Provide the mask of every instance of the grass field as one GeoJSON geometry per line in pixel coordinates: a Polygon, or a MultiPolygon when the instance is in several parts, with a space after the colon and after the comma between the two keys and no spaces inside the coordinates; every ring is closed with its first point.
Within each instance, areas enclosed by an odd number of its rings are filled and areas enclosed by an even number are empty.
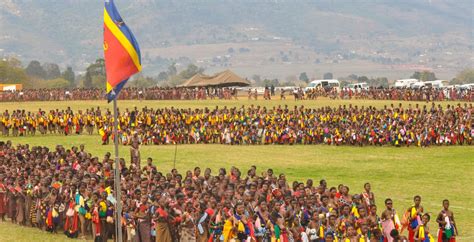
{"type": "MultiPolygon", "coordinates": [[[[193,145],[178,145],[177,149],[176,166],[181,173],[196,166],[212,168],[215,173],[217,168],[236,166],[246,171],[250,166],[255,164],[260,172],[270,167],[274,169],[276,174],[285,173],[290,180],[306,181],[309,177],[317,182],[324,177],[330,186],[336,186],[341,183],[348,185],[352,192],[362,192],[364,182],[371,182],[380,213],[383,207],[383,200],[388,197],[393,198],[397,211],[401,211],[411,206],[413,195],[420,194],[426,211],[437,214],[441,208],[441,201],[446,198],[450,199],[452,209],[456,216],[460,234],[458,241],[474,241],[474,188],[473,184],[474,170],[474,147],[465,146],[417,148],[375,147],[341,147],[314,145],[281,146],[277,145],[261,146],[193,145]]],[[[118,105],[122,108],[137,106],[160,107],[177,107],[188,108],[224,106],[232,107],[251,104],[271,107],[275,105],[304,105],[310,107],[347,104],[383,107],[383,105],[390,105],[390,101],[336,101],[324,100],[297,102],[290,100],[282,102],[278,101],[249,101],[243,99],[239,101],[146,101],[140,102],[120,101],[118,105]]],[[[65,137],[51,135],[24,137],[8,138],[15,143],[24,143],[54,147],[57,143],[68,147],[85,143],[88,151],[100,157],[106,152],[113,152],[113,145],[104,146],[100,145],[99,137],[86,135],[65,137]]],[[[62,236],[51,235],[34,229],[23,228],[0,222],[0,241],[72,241],[62,236]]],[[[99,106],[103,108],[112,107],[103,101],[85,101],[81,102],[44,102],[22,103],[1,103],[0,111],[16,109],[23,109],[34,111],[40,108],[47,110],[55,108],[61,109],[69,106],[76,110],[99,106]]],[[[152,157],[160,170],[167,172],[172,168],[176,146],[141,146],[141,158],[152,157]]],[[[129,157],[128,147],[120,147],[120,156],[129,157]]],[[[434,232],[437,224],[431,223],[431,227],[434,232]]],[[[7,140],[4,136],[0,140],[7,140]]]]}
{"type": "MultiPolygon", "coordinates": [[[[187,100],[141,101],[122,100],[118,101],[119,109],[138,107],[139,108],[144,107],[163,108],[167,107],[184,108],[202,108],[206,107],[211,108],[218,106],[221,108],[225,106],[230,107],[237,107],[253,105],[258,106],[272,107],[280,105],[282,106],[286,105],[290,108],[296,105],[298,106],[302,105],[313,108],[316,107],[329,106],[336,107],[340,105],[345,105],[370,106],[381,108],[385,105],[389,106],[393,104],[397,107],[400,103],[407,108],[410,103],[414,107],[417,103],[421,108],[424,105],[431,106],[431,102],[420,102],[398,101],[380,100],[376,101],[370,100],[336,100],[324,99],[312,100],[294,101],[292,96],[287,95],[287,100],[279,100],[279,97],[273,97],[274,99],[269,101],[263,100],[260,95],[259,100],[247,100],[247,97],[239,97],[239,100],[187,100]]],[[[36,111],[40,108],[48,111],[52,109],[63,109],[70,107],[74,110],[82,110],[99,107],[103,110],[107,108],[112,109],[112,105],[103,100],[95,101],[67,101],[45,102],[8,102],[4,103],[0,102],[0,112],[7,110],[17,110],[36,111]]],[[[463,104],[466,102],[451,102],[435,102],[436,105],[441,104],[441,106],[463,104]]]]}

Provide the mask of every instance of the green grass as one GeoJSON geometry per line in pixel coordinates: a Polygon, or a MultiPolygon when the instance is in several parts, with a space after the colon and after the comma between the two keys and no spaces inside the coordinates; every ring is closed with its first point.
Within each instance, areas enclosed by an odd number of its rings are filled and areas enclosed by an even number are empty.
{"type": "MultiPolygon", "coordinates": [[[[239,97],[239,100],[186,100],[142,101],[120,100],[118,102],[119,109],[131,108],[135,107],[139,108],[144,107],[163,108],[167,107],[184,108],[202,108],[206,107],[211,108],[218,106],[221,108],[225,106],[230,107],[240,107],[243,105],[248,106],[252,105],[270,107],[281,105],[288,105],[289,108],[302,105],[313,108],[314,107],[331,106],[336,107],[340,105],[355,105],[367,107],[371,105],[381,109],[385,105],[389,106],[393,103],[396,107],[401,102],[406,109],[410,103],[411,105],[419,104],[421,108],[424,104],[431,108],[431,103],[424,102],[391,101],[380,100],[376,101],[370,100],[332,100],[325,98],[314,100],[294,101],[293,97],[287,95],[287,100],[279,100],[279,97],[273,97],[273,100],[268,101],[264,100],[260,96],[258,101],[253,100],[249,101],[246,97],[239,97]]],[[[99,107],[103,110],[107,108],[112,109],[112,105],[103,100],[98,100],[94,101],[67,101],[45,102],[16,102],[0,103],[0,112],[7,110],[16,110],[18,109],[30,111],[36,111],[40,108],[47,111],[54,109],[63,109],[70,107],[74,110],[82,110],[99,107]]],[[[444,106],[449,105],[456,105],[459,103],[464,104],[464,102],[438,102],[435,104],[440,104],[444,106]]]]}
{"type": "MultiPolygon", "coordinates": [[[[420,194],[426,211],[437,214],[441,208],[441,201],[446,198],[450,199],[452,208],[456,216],[460,234],[459,241],[472,241],[474,237],[474,188],[472,184],[474,175],[474,147],[463,146],[418,148],[419,147],[362,147],[311,145],[282,146],[278,145],[258,146],[196,145],[178,145],[177,150],[176,167],[182,173],[197,166],[212,168],[214,173],[221,167],[229,168],[237,165],[244,173],[252,165],[256,165],[260,173],[270,167],[277,173],[285,173],[290,180],[306,181],[309,177],[317,182],[324,177],[330,186],[336,186],[341,183],[348,185],[352,192],[362,192],[364,182],[371,182],[381,213],[384,199],[388,197],[394,199],[395,207],[399,212],[411,206],[413,195],[420,194]]],[[[38,135],[34,137],[8,137],[15,143],[27,143],[31,145],[42,145],[53,147],[57,144],[61,144],[68,148],[74,145],[85,144],[87,150],[97,156],[102,157],[105,152],[113,152],[113,145],[102,146],[98,136],[94,135],[68,136],[70,137],[52,135],[42,136],[38,135]]],[[[0,222],[0,241],[29,241],[33,238],[39,241],[71,241],[62,235],[55,236],[33,229],[23,228],[0,222]]],[[[141,102],[119,101],[120,108],[135,106],[140,107],[146,105],[150,107],[189,107],[238,106],[253,103],[246,100],[238,101],[149,101],[141,102]]],[[[161,171],[169,172],[173,165],[175,146],[141,146],[142,160],[150,156],[161,171]]],[[[70,106],[74,109],[85,109],[92,105],[106,107],[103,101],[96,102],[62,102],[2,103],[0,109],[10,109],[14,108],[36,110],[40,107],[45,110],[70,106]]],[[[327,105],[336,106],[340,104],[369,105],[381,106],[391,104],[384,101],[331,101],[327,100],[296,102],[292,100],[285,102],[273,101],[269,102],[259,101],[254,105],[271,106],[281,104],[313,106],[327,105]]],[[[129,148],[120,146],[120,156],[129,158],[129,148]]],[[[436,225],[432,220],[431,229],[435,232],[436,225]]],[[[3,136],[0,140],[8,140],[3,136]]]]}

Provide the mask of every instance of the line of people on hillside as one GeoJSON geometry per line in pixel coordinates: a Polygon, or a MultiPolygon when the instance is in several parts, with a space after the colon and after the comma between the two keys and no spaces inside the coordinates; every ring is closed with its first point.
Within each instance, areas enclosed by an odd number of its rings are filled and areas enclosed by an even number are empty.
{"type": "MultiPolygon", "coordinates": [[[[474,108],[472,104],[437,106],[433,103],[429,105],[410,105],[406,107],[392,104],[381,108],[347,105],[335,107],[306,108],[302,106],[277,106],[270,108],[251,105],[247,107],[190,109],[166,108],[157,109],[145,107],[140,110],[138,108],[126,109],[119,114],[119,142],[127,146],[135,140],[144,145],[181,144],[226,144],[233,145],[284,144],[288,145],[301,144],[319,144],[365,146],[369,145],[380,146],[386,145],[401,146],[468,145],[473,145],[474,133],[474,108]]],[[[0,126],[3,136],[18,136],[56,134],[68,135],[77,134],[100,134],[103,144],[108,144],[112,137],[114,120],[110,109],[103,110],[98,107],[85,110],[72,110],[72,109],[29,112],[22,110],[6,111],[0,115],[0,126]]]]}
{"type": "Polygon", "coordinates": [[[449,89],[445,89],[427,88],[419,90],[408,88],[378,88],[370,87],[366,89],[360,89],[342,88],[339,91],[334,88],[330,89],[318,88],[311,89],[303,93],[299,92],[298,95],[303,97],[303,99],[314,100],[320,97],[326,97],[332,99],[338,99],[349,100],[353,99],[372,100],[389,100],[412,101],[464,101],[469,102],[474,101],[474,90],[464,89],[457,89],[453,88],[449,89]]]}
{"type": "MultiPolygon", "coordinates": [[[[439,242],[455,242],[459,230],[453,213],[449,208],[449,200],[442,200],[442,210],[435,216],[421,205],[421,196],[414,196],[413,205],[405,209],[396,211],[392,198],[385,198],[382,206],[373,191],[370,183],[365,183],[361,191],[352,192],[347,185],[329,186],[324,179],[315,184],[312,179],[290,182],[283,173],[276,175],[272,169],[259,173],[255,165],[246,171],[233,167],[228,171],[221,167],[217,173],[206,167],[203,173],[199,167],[180,173],[175,168],[166,173],[156,166],[152,158],[148,158],[143,167],[138,161],[128,163],[120,158],[122,212],[120,226],[124,234],[123,241],[150,242],[181,242],[236,241],[267,242],[274,241],[329,242],[333,241],[350,242],[383,242],[406,241],[431,242],[437,236],[439,242]],[[403,235],[407,229],[407,236],[403,235]]],[[[59,145],[50,150],[46,147],[23,145],[14,146],[11,142],[0,142],[0,219],[5,222],[7,217],[14,224],[36,228],[53,233],[62,233],[71,238],[92,239],[96,241],[105,241],[115,237],[115,214],[117,201],[114,194],[114,163],[109,152],[101,159],[88,153],[84,146],[67,148],[59,145]]]]}
{"type": "MultiPolygon", "coordinates": [[[[474,90],[464,89],[441,89],[429,88],[418,90],[406,88],[377,88],[371,87],[367,89],[355,89],[343,88],[340,90],[334,89],[316,88],[309,90],[294,87],[293,89],[279,89],[280,100],[286,99],[289,96],[294,96],[294,100],[314,100],[321,97],[333,99],[355,99],[380,100],[429,101],[474,101],[474,90]]],[[[236,88],[215,88],[217,87],[199,88],[162,88],[158,87],[148,88],[135,88],[131,87],[122,89],[119,99],[124,100],[210,100],[217,99],[226,100],[237,99],[240,91],[236,88]]],[[[28,89],[17,91],[0,91],[0,102],[29,101],[56,101],[79,100],[104,100],[106,96],[105,89],[85,89],[81,88],[69,89],[64,89],[28,89]]],[[[271,100],[276,94],[276,87],[265,87],[263,93],[258,93],[257,88],[251,87],[245,90],[249,100],[257,100],[260,96],[265,100],[271,100]]],[[[241,95],[245,95],[244,91],[241,95]]]]}
{"type": "MultiPolygon", "coordinates": [[[[119,98],[121,100],[192,100],[219,99],[224,100],[237,99],[237,88],[219,88],[215,87],[201,88],[186,88],[182,87],[178,88],[162,88],[158,87],[148,88],[136,88],[131,87],[122,89],[119,98]]],[[[93,88],[89,89],[83,88],[66,89],[62,88],[56,89],[28,89],[16,91],[0,91],[0,102],[29,101],[58,101],[81,100],[104,100],[106,96],[105,89],[93,88]]]]}

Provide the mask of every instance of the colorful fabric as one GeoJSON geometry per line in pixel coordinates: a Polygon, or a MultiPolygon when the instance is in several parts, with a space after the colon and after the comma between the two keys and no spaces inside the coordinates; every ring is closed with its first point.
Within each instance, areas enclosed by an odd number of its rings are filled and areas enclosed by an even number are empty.
{"type": "Polygon", "coordinates": [[[115,5],[113,0],[105,0],[104,15],[104,55],[107,80],[107,98],[109,102],[117,96],[129,78],[129,77],[138,72],[141,71],[141,59],[139,46],[132,32],[124,22],[115,5]]]}

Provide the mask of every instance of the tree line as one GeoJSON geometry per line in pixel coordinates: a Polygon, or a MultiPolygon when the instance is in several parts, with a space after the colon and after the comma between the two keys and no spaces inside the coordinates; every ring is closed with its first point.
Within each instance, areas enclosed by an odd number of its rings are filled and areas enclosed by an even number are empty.
{"type": "MultiPolygon", "coordinates": [[[[21,61],[15,58],[6,58],[0,61],[0,83],[7,84],[22,84],[26,88],[72,88],[76,87],[93,88],[104,88],[106,80],[105,65],[104,59],[98,59],[87,67],[84,74],[76,74],[71,66],[67,66],[63,71],[57,63],[42,63],[36,60],[31,60],[26,67],[23,67],[21,61]]],[[[179,72],[176,63],[172,63],[166,70],[161,72],[156,76],[146,76],[142,73],[137,74],[129,81],[127,85],[133,87],[150,87],[155,86],[174,87],[179,85],[198,73],[202,73],[206,70],[193,64],[190,64],[179,72]]],[[[255,86],[291,86],[295,85],[300,86],[309,83],[310,79],[306,72],[301,72],[297,80],[296,77],[283,81],[276,79],[263,79],[258,75],[253,75],[252,78],[255,86]]],[[[369,77],[352,74],[346,77],[338,77],[342,85],[355,82],[365,82],[372,86],[377,86],[388,87],[389,83],[387,77],[369,77]]],[[[456,84],[474,83],[474,67],[460,72],[449,83],[456,84]]],[[[438,79],[434,72],[426,71],[415,71],[411,77],[423,81],[430,81],[438,79]]],[[[333,73],[327,72],[322,77],[322,79],[334,79],[333,73]]]]}
{"type": "MultiPolygon", "coordinates": [[[[83,74],[76,74],[71,66],[67,66],[63,71],[57,63],[42,63],[36,60],[30,61],[26,67],[23,67],[21,61],[15,58],[7,58],[0,61],[0,83],[7,84],[21,84],[26,88],[73,88],[77,87],[88,88],[104,88],[106,80],[105,63],[104,59],[98,59],[87,67],[83,74]]],[[[173,87],[179,85],[196,74],[204,72],[204,68],[199,67],[193,64],[188,65],[185,69],[178,71],[176,63],[172,63],[166,71],[160,72],[158,76],[154,77],[150,76],[146,76],[142,73],[137,74],[129,81],[127,85],[133,87],[141,87],[164,86],[173,87]]]]}

